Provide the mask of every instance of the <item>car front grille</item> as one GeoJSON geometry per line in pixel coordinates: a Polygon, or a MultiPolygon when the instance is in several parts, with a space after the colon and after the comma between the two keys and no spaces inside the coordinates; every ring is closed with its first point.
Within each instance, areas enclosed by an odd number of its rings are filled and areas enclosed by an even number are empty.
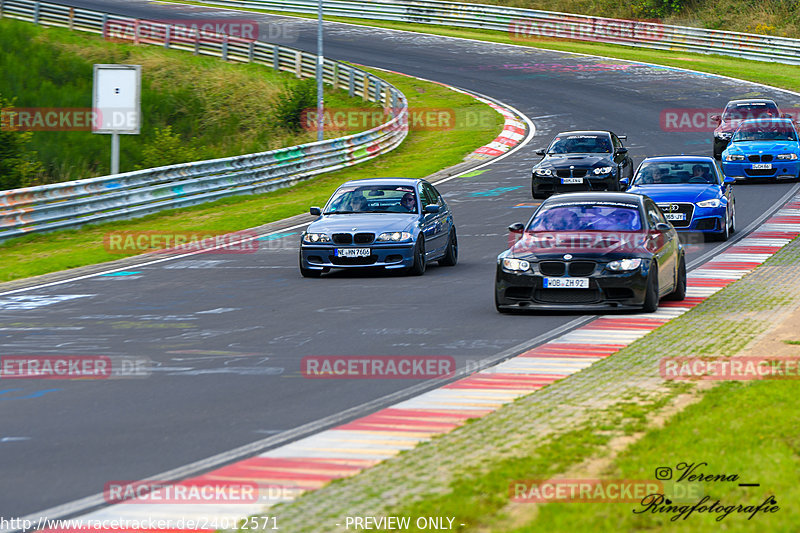
{"type": "Polygon", "coordinates": [[[687,227],[691,225],[692,218],[695,207],[693,203],[674,203],[668,204],[659,204],[659,206],[664,213],[682,213],[686,215],[685,220],[671,220],[672,225],[677,228],[682,227],[687,227]]]}
{"type": "Polygon", "coordinates": [[[590,261],[574,261],[569,263],[568,262],[569,274],[572,276],[581,277],[588,276],[594,272],[597,263],[590,261]]]}
{"type": "Polygon", "coordinates": [[[770,177],[774,175],[777,171],[777,169],[744,169],[745,175],[753,177],[770,177]]]}
{"type": "Polygon", "coordinates": [[[556,170],[556,174],[558,178],[579,177],[584,177],[588,175],[589,169],[583,168],[576,168],[572,169],[560,169],[556,170]]]}
{"type": "Polygon", "coordinates": [[[773,161],[773,155],[769,154],[765,155],[752,155],[748,156],[748,160],[751,162],[769,162],[773,161]]]}
{"type": "Polygon", "coordinates": [[[591,275],[594,271],[596,267],[596,263],[592,261],[574,261],[570,262],[556,261],[542,261],[539,265],[539,269],[542,274],[546,276],[562,276],[566,275],[568,270],[570,276],[582,277],[591,275]]]}
{"type": "Polygon", "coordinates": [[[332,235],[332,239],[335,244],[352,244],[353,240],[352,234],[346,233],[335,233],[332,235]]]}
{"type": "Polygon", "coordinates": [[[353,237],[353,242],[356,244],[369,244],[373,242],[375,238],[375,233],[356,233],[353,237]]]}
{"type": "Polygon", "coordinates": [[[564,262],[559,261],[544,261],[539,264],[539,268],[541,273],[546,276],[563,276],[566,271],[564,262]]]}
{"type": "Polygon", "coordinates": [[[600,302],[600,292],[596,289],[537,289],[534,294],[534,298],[537,302],[555,304],[588,304],[600,302]]]}

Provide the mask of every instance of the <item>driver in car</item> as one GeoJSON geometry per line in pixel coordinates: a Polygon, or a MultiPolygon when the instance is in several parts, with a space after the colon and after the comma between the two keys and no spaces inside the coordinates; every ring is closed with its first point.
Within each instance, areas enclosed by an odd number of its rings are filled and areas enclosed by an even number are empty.
{"type": "Polygon", "coordinates": [[[410,212],[416,212],[416,203],[415,198],[413,193],[409,192],[404,194],[400,202],[401,206],[405,211],[410,212]]]}
{"type": "Polygon", "coordinates": [[[548,216],[546,220],[546,225],[548,230],[559,231],[574,231],[580,229],[580,220],[575,213],[563,208],[553,210],[548,216]]]}
{"type": "Polygon", "coordinates": [[[706,166],[697,164],[692,167],[693,173],[691,177],[691,181],[696,183],[700,182],[711,183],[711,177],[706,166]]]}
{"type": "Polygon", "coordinates": [[[355,194],[355,192],[350,201],[350,210],[354,212],[364,212],[367,208],[367,199],[360,194],[355,194]]]}

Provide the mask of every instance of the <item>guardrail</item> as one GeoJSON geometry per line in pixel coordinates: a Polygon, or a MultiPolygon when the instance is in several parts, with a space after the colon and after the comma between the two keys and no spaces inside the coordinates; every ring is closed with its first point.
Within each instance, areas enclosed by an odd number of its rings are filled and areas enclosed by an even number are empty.
{"type": "MultiPolygon", "coordinates": [[[[139,216],[162,210],[194,205],[233,195],[264,192],[291,185],[301,180],[369,160],[398,146],[408,134],[408,105],[405,96],[388,82],[353,66],[324,59],[324,81],[336,88],[347,88],[351,96],[359,96],[365,101],[379,103],[391,112],[391,119],[378,127],[353,135],[254,154],[189,163],[61,183],[4,191],[0,191],[0,240],[35,232],[77,227],[86,224],[139,216]]],[[[169,24],[148,21],[147,39],[139,35],[140,20],[89,10],[30,0],[0,0],[0,16],[104,35],[110,22],[130,24],[136,29],[132,38],[136,42],[188,50],[198,54],[216,56],[228,61],[260,63],[278,70],[290,72],[301,78],[315,76],[317,56],[297,49],[225,36],[217,41],[203,38],[195,31],[194,38],[185,39],[187,28],[181,28],[182,40],[173,39],[169,24]],[[163,34],[152,29],[163,27],[163,34]]]]}
{"type": "MultiPolygon", "coordinates": [[[[519,41],[542,38],[556,38],[603,42],[646,48],[724,55],[762,61],[800,64],[800,40],[787,38],[662,24],[656,22],[623,20],[492,5],[426,0],[403,1],[399,0],[324,0],[325,14],[347,17],[506,31],[519,41]]],[[[317,0],[194,0],[203,4],[225,7],[235,7],[285,12],[317,13],[317,0]]]]}

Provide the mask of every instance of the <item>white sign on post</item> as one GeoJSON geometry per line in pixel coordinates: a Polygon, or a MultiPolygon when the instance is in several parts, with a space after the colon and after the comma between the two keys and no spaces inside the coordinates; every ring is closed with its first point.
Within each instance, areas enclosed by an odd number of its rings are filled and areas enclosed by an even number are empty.
{"type": "Polygon", "coordinates": [[[119,173],[119,134],[139,134],[141,125],[141,65],[94,64],[94,71],[93,110],[97,114],[93,126],[93,133],[104,134],[112,134],[112,150],[111,171],[113,175],[119,173]]]}

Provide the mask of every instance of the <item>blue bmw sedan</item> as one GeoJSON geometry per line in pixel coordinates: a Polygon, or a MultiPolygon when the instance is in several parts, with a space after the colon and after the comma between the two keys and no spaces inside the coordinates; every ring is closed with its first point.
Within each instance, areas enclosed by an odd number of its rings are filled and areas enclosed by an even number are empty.
{"type": "Polygon", "coordinates": [[[323,208],[311,207],[310,214],[320,217],[310,224],[302,235],[299,261],[301,274],[305,277],[316,277],[335,268],[342,269],[377,267],[389,270],[405,270],[414,275],[421,275],[425,272],[427,263],[437,260],[443,267],[456,265],[458,254],[458,242],[452,214],[447,204],[434,186],[423,179],[379,178],[348,181],[338,188],[323,208]]]}
{"type": "Polygon", "coordinates": [[[652,157],[645,159],[638,168],[632,184],[626,192],[646,195],[655,201],[664,214],[677,230],[710,234],[720,240],[727,240],[735,230],[735,200],[733,190],[734,178],[726,177],[713,157],[701,156],[681,156],[652,157]]]}
{"type": "Polygon", "coordinates": [[[731,142],[722,154],[722,163],[725,174],[738,179],[768,178],[796,180],[800,174],[800,142],[794,123],[789,119],[754,119],[743,121],[733,135],[731,142]]]}

